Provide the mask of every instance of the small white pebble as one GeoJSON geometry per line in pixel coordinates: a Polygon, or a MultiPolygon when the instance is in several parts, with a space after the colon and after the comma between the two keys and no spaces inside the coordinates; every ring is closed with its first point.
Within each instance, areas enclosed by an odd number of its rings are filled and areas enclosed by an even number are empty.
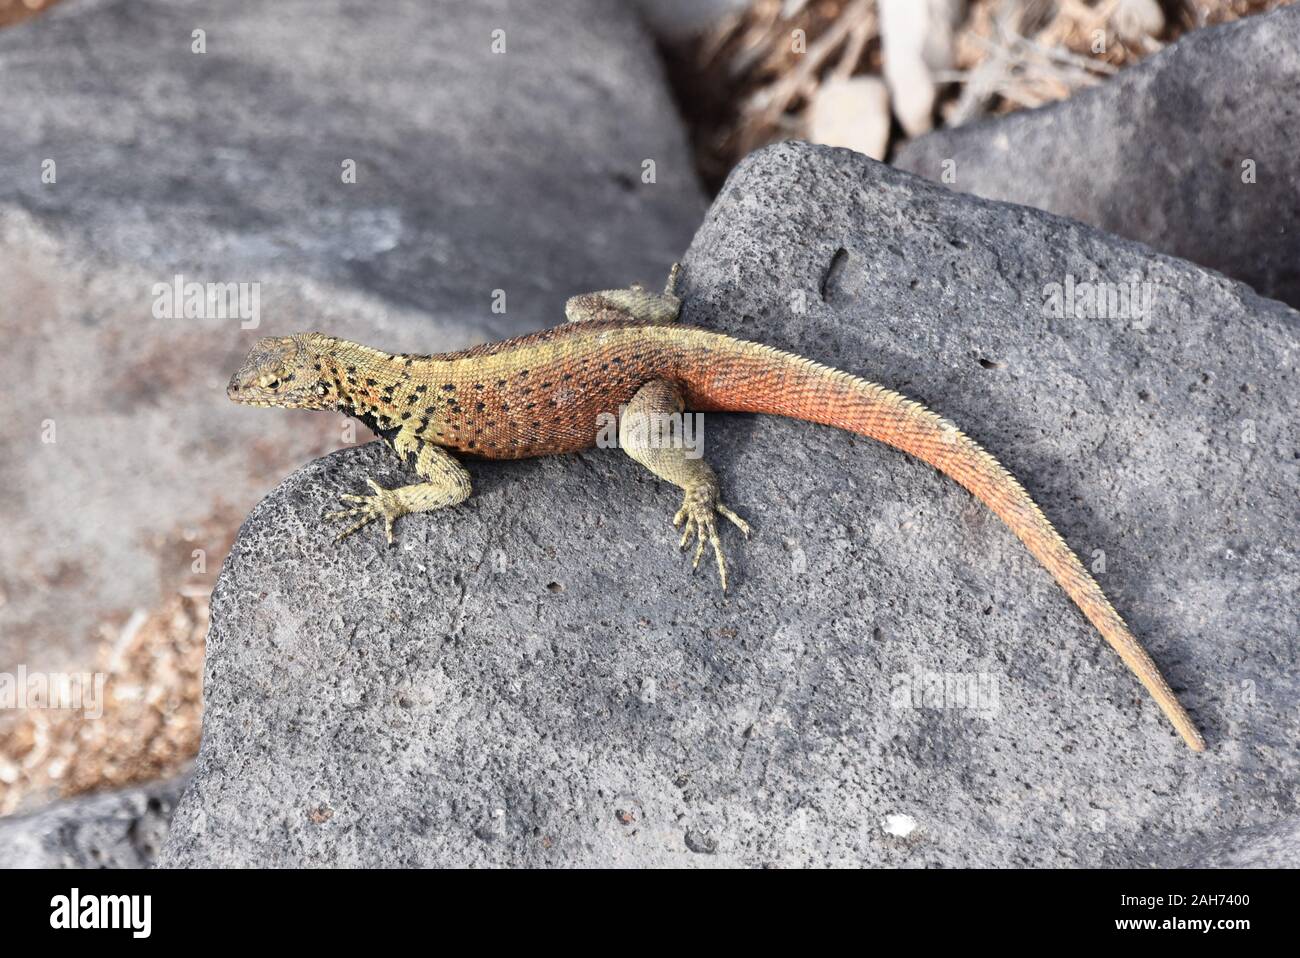
{"type": "Polygon", "coordinates": [[[885,817],[881,826],[883,831],[887,834],[899,837],[907,837],[916,829],[918,824],[915,819],[908,815],[902,814],[892,814],[885,817]]]}
{"type": "Polygon", "coordinates": [[[830,80],[821,87],[813,99],[808,122],[808,135],[812,142],[831,146],[849,148],[878,160],[883,160],[889,144],[890,118],[889,96],[884,83],[876,77],[855,77],[844,80],[830,80]]]}

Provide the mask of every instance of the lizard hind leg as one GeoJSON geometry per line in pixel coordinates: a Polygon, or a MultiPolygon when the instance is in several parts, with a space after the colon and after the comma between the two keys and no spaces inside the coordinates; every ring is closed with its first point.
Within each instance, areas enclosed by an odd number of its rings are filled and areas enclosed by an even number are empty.
{"type": "Polygon", "coordinates": [[[619,422],[619,443],[626,453],[657,476],[678,486],[684,493],[683,503],[672,522],[683,529],[679,548],[686,549],[694,536],[696,546],[692,569],[697,569],[707,547],[711,547],[716,559],[720,581],[725,593],[728,582],[726,562],[717,527],[717,516],[721,515],[737,526],[747,538],[750,533],[749,525],[721,501],[719,483],[713,469],[682,442],[686,430],[672,428],[684,411],[682,392],[676,385],[662,380],[654,380],[642,386],[625,408],[619,422]]]}
{"type": "Polygon", "coordinates": [[[648,291],[638,283],[624,289],[610,289],[570,297],[565,306],[566,321],[571,323],[598,320],[617,320],[638,322],[655,325],[675,322],[679,318],[681,302],[675,292],[680,265],[675,263],[663,294],[648,291]]]}

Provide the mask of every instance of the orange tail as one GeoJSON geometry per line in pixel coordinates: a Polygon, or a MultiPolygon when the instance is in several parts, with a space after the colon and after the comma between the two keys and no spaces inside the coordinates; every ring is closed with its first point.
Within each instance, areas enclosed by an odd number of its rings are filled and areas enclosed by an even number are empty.
{"type": "Polygon", "coordinates": [[[866,436],[899,449],[939,469],[978,497],[1010,528],[1055,579],[1141,681],[1188,745],[1195,751],[1204,751],[1205,741],[1151,659],[1104,595],[1103,591],[1016,479],[983,449],[951,423],[921,405],[879,385],[770,347],[745,343],[738,349],[713,344],[706,369],[685,377],[690,408],[771,414],[824,424],[866,436]]]}

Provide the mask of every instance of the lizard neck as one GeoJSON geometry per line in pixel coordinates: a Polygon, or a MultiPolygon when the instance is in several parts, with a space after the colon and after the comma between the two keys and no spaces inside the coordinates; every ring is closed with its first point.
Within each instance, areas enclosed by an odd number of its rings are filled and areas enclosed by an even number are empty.
{"type": "Polygon", "coordinates": [[[425,393],[430,376],[444,361],[432,356],[388,353],[350,341],[318,335],[314,343],[320,364],[320,375],[329,388],[333,405],[341,412],[353,416],[382,436],[394,434],[403,424],[402,413],[415,406],[411,399],[425,393]]]}

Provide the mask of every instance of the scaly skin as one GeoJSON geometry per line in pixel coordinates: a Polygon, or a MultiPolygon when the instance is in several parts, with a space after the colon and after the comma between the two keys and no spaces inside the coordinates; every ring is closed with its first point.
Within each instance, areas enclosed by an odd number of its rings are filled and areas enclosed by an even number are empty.
{"type": "Polygon", "coordinates": [[[469,475],[453,454],[509,460],[592,448],[610,415],[619,415],[619,444],[631,457],[684,491],[684,502],[673,522],[683,527],[682,548],[696,538],[695,566],[710,545],[725,591],[728,577],[715,517],[721,514],[748,535],[748,525],[722,502],[714,470],[679,446],[659,441],[647,426],[657,416],[690,410],[765,413],[829,425],[881,441],[934,466],[968,489],[1008,525],[1127,663],[1192,749],[1204,751],[1204,740],[1154,664],[1088,572],[1019,483],[987,452],[939,415],[887,388],[789,353],[677,323],[676,267],[662,296],[637,287],[582,295],[568,301],[565,326],[461,352],[427,356],[391,354],[316,333],[258,341],[227,390],[233,400],[251,405],[342,410],[368,424],[419,476],[422,482],[388,490],[369,480],[371,495],[343,494],[348,506],[326,517],[351,522],[339,538],[382,518],[390,544],[398,517],[457,504],[471,494],[469,475]]]}

